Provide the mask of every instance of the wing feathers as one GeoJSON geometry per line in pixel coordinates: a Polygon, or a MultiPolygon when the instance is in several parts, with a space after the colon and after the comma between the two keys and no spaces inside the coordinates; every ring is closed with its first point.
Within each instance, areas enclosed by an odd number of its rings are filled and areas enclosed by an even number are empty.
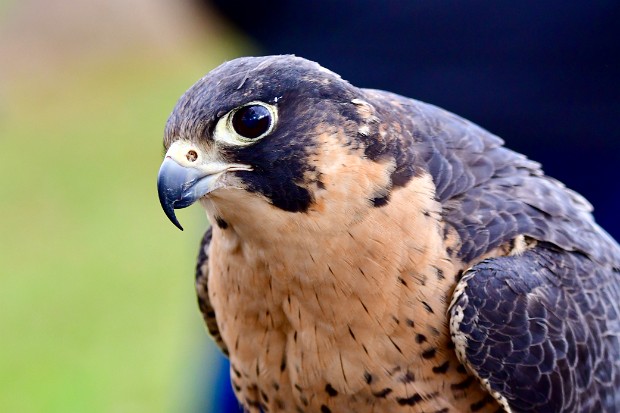
{"type": "Polygon", "coordinates": [[[614,412],[620,404],[620,395],[616,391],[620,383],[620,322],[618,318],[620,293],[615,285],[620,275],[609,266],[601,266],[580,253],[562,251],[550,244],[542,244],[518,256],[497,258],[483,261],[465,273],[456,290],[453,304],[450,309],[452,337],[460,360],[478,376],[500,402],[504,400],[513,412],[530,411],[561,412],[614,412]],[[600,299],[593,299],[595,291],[600,299]]]}

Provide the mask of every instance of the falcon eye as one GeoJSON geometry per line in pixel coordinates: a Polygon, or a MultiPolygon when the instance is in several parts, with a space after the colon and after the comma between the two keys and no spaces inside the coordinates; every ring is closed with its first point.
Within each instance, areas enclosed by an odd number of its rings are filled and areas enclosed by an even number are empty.
{"type": "Polygon", "coordinates": [[[231,124],[235,132],[247,139],[256,139],[267,133],[269,131],[272,124],[272,116],[270,110],[262,105],[254,104],[239,108],[232,116],[231,124]]]}
{"type": "Polygon", "coordinates": [[[218,120],[213,133],[214,140],[228,146],[248,146],[255,143],[269,134],[273,131],[278,121],[278,110],[277,106],[259,101],[252,101],[231,110],[218,120]]]}

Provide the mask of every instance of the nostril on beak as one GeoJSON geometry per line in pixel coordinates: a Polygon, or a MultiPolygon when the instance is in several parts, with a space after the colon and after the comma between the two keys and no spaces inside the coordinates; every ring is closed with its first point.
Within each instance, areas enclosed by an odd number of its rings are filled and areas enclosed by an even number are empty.
{"type": "Polygon", "coordinates": [[[197,152],[193,150],[189,150],[186,155],[187,160],[191,162],[195,162],[197,160],[198,156],[197,152]]]}

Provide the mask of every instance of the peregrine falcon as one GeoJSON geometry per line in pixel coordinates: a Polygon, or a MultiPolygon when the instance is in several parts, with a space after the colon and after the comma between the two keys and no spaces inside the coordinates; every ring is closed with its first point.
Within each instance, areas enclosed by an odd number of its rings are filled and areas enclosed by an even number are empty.
{"type": "Polygon", "coordinates": [[[620,412],[620,246],[593,221],[591,204],[558,181],[543,174],[539,164],[507,148],[502,140],[471,122],[434,106],[384,91],[357,88],[316,63],[294,56],[243,57],[223,64],[198,81],[181,97],[166,124],[164,142],[166,154],[157,179],[160,202],[169,219],[182,230],[174,211],[199,201],[213,226],[206,231],[200,247],[195,279],[199,306],[212,337],[231,361],[232,386],[240,402],[248,412],[620,412]]]}

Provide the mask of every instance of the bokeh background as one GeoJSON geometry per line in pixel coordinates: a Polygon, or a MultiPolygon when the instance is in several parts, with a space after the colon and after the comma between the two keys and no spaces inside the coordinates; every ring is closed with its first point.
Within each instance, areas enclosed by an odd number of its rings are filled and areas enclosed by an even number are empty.
{"type": "Polygon", "coordinates": [[[201,5],[185,1],[147,0],[1,0],[0,13],[0,412],[43,412],[173,412],[218,411],[205,405],[213,388],[212,371],[219,369],[195,303],[193,273],[199,238],[208,224],[199,208],[180,211],[186,232],[177,231],[161,212],[156,190],[156,176],[162,157],[163,126],[178,97],[196,80],[226,59],[249,52],[245,42],[201,5]]]}
{"type": "Polygon", "coordinates": [[[502,136],[510,146],[543,163],[545,171],[585,195],[595,206],[595,217],[616,239],[620,239],[620,173],[620,3],[614,0],[576,1],[467,2],[338,0],[310,2],[283,0],[261,3],[244,0],[0,0],[0,412],[239,412],[230,395],[226,364],[207,335],[195,304],[193,272],[198,241],[208,223],[198,207],[178,212],[186,231],[181,233],[167,221],[156,198],[155,179],[162,155],[161,141],[164,124],[177,98],[197,79],[225,60],[248,54],[292,53],[321,62],[358,86],[383,88],[445,107],[502,136]]]}

